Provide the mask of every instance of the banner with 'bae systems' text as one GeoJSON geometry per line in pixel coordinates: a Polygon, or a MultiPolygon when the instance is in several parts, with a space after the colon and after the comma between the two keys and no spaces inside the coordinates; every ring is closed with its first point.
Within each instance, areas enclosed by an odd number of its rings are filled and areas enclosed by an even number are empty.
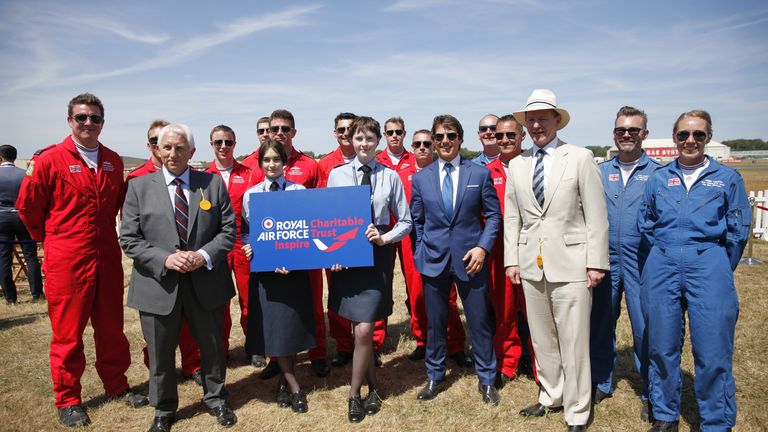
{"type": "Polygon", "coordinates": [[[284,267],[289,270],[328,268],[337,263],[346,267],[364,267],[373,265],[373,255],[372,246],[365,236],[365,230],[371,222],[371,195],[369,186],[352,186],[348,187],[255,193],[251,193],[249,205],[250,234],[249,242],[253,250],[251,272],[271,271],[284,267]]]}

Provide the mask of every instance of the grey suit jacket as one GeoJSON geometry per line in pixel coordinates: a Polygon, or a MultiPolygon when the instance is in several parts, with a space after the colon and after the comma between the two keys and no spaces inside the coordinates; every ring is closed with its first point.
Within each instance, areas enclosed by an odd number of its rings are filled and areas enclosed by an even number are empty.
{"type": "MultiPolygon", "coordinates": [[[[173,210],[162,170],[131,180],[123,206],[120,233],[120,243],[126,255],[134,261],[130,282],[127,305],[144,312],[167,316],[172,310],[176,301],[180,273],[164,268],[165,260],[178,246],[179,242],[173,210]]],[[[188,250],[204,250],[210,257],[213,269],[209,270],[203,266],[189,274],[198,300],[204,308],[211,310],[222,305],[233,297],[235,293],[230,270],[226,261],[227,255],[234,245],[236,230],[234,214],[226,187],[219,176],[197,171],[190,171],[188,241],[188,250]],[[204,197],[213,204],[209,210],[200,210],[200,202],[204,197]]]]}

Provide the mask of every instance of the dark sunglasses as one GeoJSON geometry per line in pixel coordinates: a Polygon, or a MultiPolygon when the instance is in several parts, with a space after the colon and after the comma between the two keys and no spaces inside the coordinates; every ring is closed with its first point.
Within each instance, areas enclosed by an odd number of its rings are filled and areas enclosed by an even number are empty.
{"type": "Polygon", "coordinates": [[[495,133],[496,127],[495,125],[488,125],[486,126],[479,126],[478,131],[479,133],[483,133],[489,130],[495,133]]]}
{"type": "Polygon", "coordinates": [[[77,114],[71,117],[79,124],[83,124],[88,120],[86,119],[90,119],[93,124],[101,124],[103,120],[103,117],[95,114],[89,115],[81,113],[82,114],[77,114]]]}
{"type": "Polygon", "coordinates": [[[620,137],[624,136],[627,132],[633,137],[635,137],[639,135],[643,129],[641,128],[633,127],[627,128],[621,127],[617,127],[615,128],[614,128],[613,132],[615,136],[620,137]]]}
{"type": "Polygon", "coordinates": [[[516,137],[516,132],[512,131],[513,132],[497,132],[495,135],[496,140],[503,140],[505,137],[510,140],[514,140],[516,137]]]}
{"type": "Polygon", "coordinates": [[[234,140],[226,140],[216,139],[218,140],[214,140],[210,143],[217,147],[221,147],[223,145],[222,144],[227,147],[231,147],[235,144],[234,140]]]}
{"type": "Polygon", "coordinates": [[[392,129],[394,130],[389,130],[385,131],[385,134],[388,136],[394,136],[392,135],[402,136],[404,132],[404,130],[402,129],[392,129]]]}
{"type": "Polygon", "coordinates": [[[708,135],[706,131],[696,130],[692,132],[688,131],[678,131],[675,136],[678,141],[686,141],[692,134],[695,141],[704,141],[708,135]]]}
{"type": "Polygon", "coordinates": [[[433,134],[432,136],[435,141],[440,142],[441,142],[446,136],[449,141],[453,141],[457,139],[458,137],[458,133],[454,132],[450,132],[445,134],[439,133],[433,134]]]}
{"type": "Polygon", "coordinates": [[[351,127],[347,126],[345,127],[340,127],[336,128],[336,132],[339,134],[343,134],[347,132],[350,128],[351,127]]]}
{"type": "Polygon", "coordinates": [[[269,128],[257,128],[257,134],[260,135],[267,134],[269,132],[269,128]]]}
{"type": "Polygon", "coordinates": [[[283,132],[284,133],[289,133],[293,128],[289,126],[271,126],[269,130],[273,133],[283,132]]]}
{"type": "Polygon", "coordinates": [[[149,137],[148,141],[150,145],[157,146],[158,142],[158,136],[152,136],[154,137],[149,137]]]}
{"type": "Polygon", "coordinates": [[[432,142],[431,141],[414,141],[412,144],[413,148],[421,148],[419,147],[430,148],[432,144],[432,142]]]}

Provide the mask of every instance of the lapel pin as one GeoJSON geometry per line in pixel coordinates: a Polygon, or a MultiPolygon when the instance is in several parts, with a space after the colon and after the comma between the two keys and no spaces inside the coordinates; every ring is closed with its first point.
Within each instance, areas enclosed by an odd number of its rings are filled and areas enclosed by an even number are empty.
{"type": "Polygon", "coordinates": [[[210,210],[212,206],[211,202],[205,199],[204,192],[201,187],[201,192],[202,198],[199,205],[199,208],[205,211],[206,211],[210,210]]]}

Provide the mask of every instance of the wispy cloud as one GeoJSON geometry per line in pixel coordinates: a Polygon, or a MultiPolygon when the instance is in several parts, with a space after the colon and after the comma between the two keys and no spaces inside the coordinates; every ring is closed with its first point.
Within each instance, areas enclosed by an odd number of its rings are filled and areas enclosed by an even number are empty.
{"type": "Polygon", "coordinates": [[[422,0],[418,1],[404,0],[398,0],[393,3],[383,8],[382,10],[388,12],[407,12],[422,9],[430,9],[435,7],[448,6],[460,4],[460,2],[456,0],[422,0]]]}

